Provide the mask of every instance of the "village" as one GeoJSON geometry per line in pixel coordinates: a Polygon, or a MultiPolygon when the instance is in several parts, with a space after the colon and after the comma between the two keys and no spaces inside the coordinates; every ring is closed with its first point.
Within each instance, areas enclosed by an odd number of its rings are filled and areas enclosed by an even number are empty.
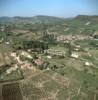
{"type": "MultiPolygon", "coordinates": [[[[10,59],[13,59],[14,62],[11,66],[13,67],[8,67],[5,71],[5,72],[2,71],[3,69],[2,67],[7,65],[1,65],[1,67],[0,68],[3,75],[3,77],[1,73],[0,79],[1,82],[5,76],[7,76],[12,73],[20,69],[20,70],[29,69],[35,69],[48,70],[46,69],[52,70],[56,70],[62,67],[59,66],[70,66],[66,64],[69,62],[74,64],[74,63],[70,61],[72,61],[76,62],[75,68],[78,69],[84,70],[88,70],[88,73],[91,66],[93,67],[91,68],[97,68],[96,62],[89,59],[92,59],[96,60],[97,59],[97,55],[92,53],[91,47],[92,48],[93,48],[93,44],[89,46],[88,44],[85,45],[84,43],[83,45],[80,43],[76,41],[96,41],[97,33],[96,31],[93,36],[89,36],[69,35],[64,35],[58,36],[56,41],[57,41],[58,44],[52,47],[52,45],[49,49],[49,47],[40,52],[36,51],[38,49],[31,48],[24,50],[11,50],[11,51],[7,59],[9,59],[9,57],[13,57],[10,59]],[[76,68],[78,63],[81,63],[79,65],[77,68],[76,68]],[[63,63],[59,63],[58,60],[62,62],[63,60],[63,63]],[[66,62],[69,58],[69,61],[66,63],[66,62]],[[85,59],[85,57],[88,58],[88,59],[85,59]],[[79,62],[77,63],[77,61],[79,62]],[[84,67],[85,66],[87,67],[84,67]]],[[[9,46],[11,42],[5,41],[5,44],[4,43],[4,38],[1,38],[1,43],[0,45],[3,45],[1,44],[7,45],[9,46]]],[[[1,28],[1,32],[5,31],[4,30],[2,26],[1,28]]],[[[2,58],[3,54],[2,56],[1,54],[1,60],[2,58]]],[[[97,49],[97,48],[98,47],[94,48],[97,49]]],[[[9,63],[8,65],[10,66],[9,63]]],[[[74,67],[74,65],[72,66],[74,67]]],[[[49,32],[48,33],[49,35],[49,32]]]]}

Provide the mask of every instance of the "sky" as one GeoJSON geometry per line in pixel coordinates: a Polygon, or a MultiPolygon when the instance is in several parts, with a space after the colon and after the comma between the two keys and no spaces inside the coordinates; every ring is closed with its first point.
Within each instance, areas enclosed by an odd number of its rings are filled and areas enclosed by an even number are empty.
{"type": "Polygon", "coordinates": [[[74,17],[78,15],[98,15],[98,0],[0,0],[0,16],[9,16],[11,17],[16,16],[20,16],[29,17],[39,15],[45,15],[52,16],[63,17],[67,18],[70,17],[74,17]]]}

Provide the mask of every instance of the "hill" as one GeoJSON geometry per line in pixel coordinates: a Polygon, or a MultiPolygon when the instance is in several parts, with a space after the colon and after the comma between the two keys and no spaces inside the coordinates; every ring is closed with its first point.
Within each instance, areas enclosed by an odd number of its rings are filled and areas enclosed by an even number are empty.
{"type": "Polygon", "coordinates": [[[7,22],[11,23],[9,22],[14,23],[22,23],[20,22],[27,23],[44,23],[42,22],[46,23],[50,23],[53,22],[51,23],[56,22],[61,22],[65,20],[62,18],[55,17],[51,16],[47,16],[37,15],[39,16],[29,17],[22,17],[18,16],[12,17],[0,17],[0,23],[4,23],[5,22],[6,23],[7,22]]]}
{"type": "Polygon", "coordinates": [[[79,16],[75,17],[76,20],[86,21],[90,21],[97,22],[98,24],[98,16],[95,15],[95,16],[81,15],[77,15],[79,16]]]}

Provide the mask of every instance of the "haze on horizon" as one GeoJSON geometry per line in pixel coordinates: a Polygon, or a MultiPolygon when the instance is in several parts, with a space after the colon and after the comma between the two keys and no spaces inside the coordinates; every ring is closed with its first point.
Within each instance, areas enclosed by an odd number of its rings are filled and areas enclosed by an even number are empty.
{"type": "Polygon", "coordinates": [[[70,17],[74,17],[78,15],[98,15],[98,0],[0,0],[0,16],[9,16],[11,17],[16,16],[20,16],[29,17],[39,15],[45,15],[52,16],[63,17],[67,18],[70,17]]]}

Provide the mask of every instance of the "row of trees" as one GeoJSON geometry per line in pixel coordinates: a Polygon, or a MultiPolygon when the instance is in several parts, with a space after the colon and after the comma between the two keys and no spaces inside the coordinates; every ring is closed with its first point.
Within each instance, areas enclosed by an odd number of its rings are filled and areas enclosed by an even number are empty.
{"type": "Polygon", "coordinates": [[[21,39],[21,41],[17,41],[17,42],[13,44],[13,47],[16,49],[26,49],[24,50],[31,49],[35,49],[36,51],[36,49],[40,51],[41,52],[43,52],[43,50],[48,49],[48,43],[40,42],[41,41],[36,41],[28,40],[30,41],[26,40],[28,41],[24,40],[22,41],[21,39]]]}

